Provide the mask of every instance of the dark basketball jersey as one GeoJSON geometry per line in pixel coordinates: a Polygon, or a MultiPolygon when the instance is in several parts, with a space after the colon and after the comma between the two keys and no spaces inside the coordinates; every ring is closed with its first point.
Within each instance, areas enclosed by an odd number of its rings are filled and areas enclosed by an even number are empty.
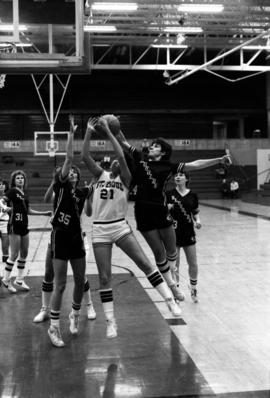
{"type": "Polygon", "coordinates": [[[70,230],[75,232],[80,231],[81,227],[80,218],[83,208],[85,200],[89,194],[89,187],[80,188],[74,188],[67,178],[64,180],[61,179],[60,172],[58,172],[55,177],[55,182],[53,187],[54,193],[54,201],[53,205],[54,213],[51,222],[53,227],[62,229],[66,230],[70,230]]]}
{"type": "Polygon", "coordinates": [[[28,197],[20,188],[14,187],[10,189],[5,193],[5,199],[9,207],[11,207],[11,212],[9,220],[9,224],[21,228],[28,228],[28,219],[29,201],[28,197]]]}
{"type": "Polygon", "coordinates": [[[172,175],[182,171],[185,163],[172,163],[167,160],[153,161],[143,158],[142,152],[133,147],[130,147],[129,152],[133,158],[135,163],[134,176],[137,186],[136,203],[149,203],[166,204],[166,198],[165,191],[167,183],[172,175]]]}
{"type": "Polygon", "coordinates": [[[182,196],[174,187],[174,189],[166,193],[167,197],[167,204],[173,204],[173,208],[169,211],[174,221],[174,225],[176,230],[176,235],[180,240],[187,241],[194,237],[194,243],[195,241],[195,234],[192,215],[199,213],[198,205],[199,207],[197,194],[191,191],[189,191],[186,195],[182,196]]]}

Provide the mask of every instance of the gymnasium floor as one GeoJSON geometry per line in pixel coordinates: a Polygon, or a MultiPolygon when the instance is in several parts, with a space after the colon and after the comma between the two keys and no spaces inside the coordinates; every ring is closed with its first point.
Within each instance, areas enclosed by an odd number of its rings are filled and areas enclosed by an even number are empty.
{"type": "MultiPolygon", "coordinates": [[[[67,344],[65,348],[59,349],[52,346],[47,335],[48,322],[36,325],[31,321],[40,308],[41,298],[40,287],[44,270],[45,251],[49,236],[49,219],[45,217],[30,217],[30,224],[32,228],[28,267],[30,292],[10,295],[0,287],[0,345],[0,398],[35,398],[141,398],[198,397],[263,398],[270,397],[270,270],[270,207],[243,203],[239,200],[207,200],[200,203],[202,227],[197,233],[198,241],[197,247],[199,264],[199,304],[191,303],[188,287],[187,266],[183,255],[181,261],[182,285],[187,297],[182,306],[183,314],[182,319],[172,319],[160,296],[153,290],[144,276],[118,248],[113,249],[113,278],[115,303],[119,336],[115,339],[107,340],[105,336],[105,322],[99,299],[97,273],[91,249],[87,266],[97,317],[96,321],[88,321],[83,308],[79,335],[75,338],[70,335],[68,329],[68,317],[71,301],[72,280],[70,276],[65,294],[62,317],[63,338],[67,344]]],[[[152,255],[140,235],[135,233],[152,260],[152,255]]],[[[84,218],[84,229],[89,233],[90,227],[89,219],[84,218]]],[[[134,226],[132,204],[129,210],[129,221],[134,226]]]]}

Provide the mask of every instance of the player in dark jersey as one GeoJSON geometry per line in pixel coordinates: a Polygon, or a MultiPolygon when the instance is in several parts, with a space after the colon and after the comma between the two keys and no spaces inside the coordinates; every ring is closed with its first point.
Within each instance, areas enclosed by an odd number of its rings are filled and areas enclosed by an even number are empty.
{"type": "Polygon", "coordinates": [[[197,291],[198,269],[196,246],[196,236],[194,227],[199,229],[201,226],[199,215],[199,206],[197,194],[191,191],[187,186],[189,179],[189,174],[180,172],[176,174],[174,178],[176,186],[171,190],[166,193],[168,206],[171,215],[174,221],[174,226],[176,235],[177,257],[175,273],[176,280],[179,284],[180,247],[182,247],[184,251],[188,265],[188,270],[190,282],[191,296],[193,302],[197,303],[198,301],[197,291]]]}
{"type": "Polygon", "coordinates": [[[7,288],[10,293],[16,293],[17,289],[25,291],[29,291],[29,287],[24,280],[24,274],[27,255],[28,255],[29,243],[28,215],[51,215],[51,211],[37,211],[30,208],[28,196],[25,192],[27,185],[27,178],[25,173],[21,170],[16,170],[11,175],[10,189],[5,193],[4,198],[7,204],[11,209],[8,224],[8,229],[10,248],[10,253],[7,260],[2,281],[4,286],[7,288]],[[11,279],[11,272],[17,258],[17,267],[18,271],[17,276],[14,282],[15,288],[12,284],[11,279]]]}
{"type": "Polygon", "coordinates": [[[48,330],[48,334],[53,345],[57,347],[63,347],[65,344],[62,339],[60,331],[60,316],[62,297],[66,284],[68,260],[70,263],[73,271],[74,283],[72,310],[69,315],[70,325],[70,331],[73,335],[78,333],[79,314],[84,291],[85,273],[86,264],[84,243],[82,234],[80,214],[81,214],[88,191],[80,189],[77,186],[80,179],[80,172],[78,168],[72,164],[73,160],[73,144],[74,134],[77,128],[74,124],[74,117],[70,114],[70,129],[68,137],[66,155],[64,163],[60,171],[56,173],[53,187],[54,195],[54,213],[51,221],[53,228],[51,238],[51,246],[53,257],[54,279],[54,289],[51,299],[50,326],[48,330]]]}
{"type": "MultiPolygon", "coordinates": [[[[38,314],[34,317],[33,322],[36,323],[40,323],[50,318],[50,312],[51,298],[53,290],[54,284],[53,255],[51,245],[51,241],[49,241],[47,248],[45,262],[45,273],[41,288],[42,292],[42,305],[40,310],[38,314]]],[[[84,296],[83,296],[87,309],[87,315],[88,319],[92,320],[96,318],[96,314],[91,297],[91,294],[89,282],[86,276],[85,277],[84,296]]],[[[62,167],[57,167],[54,172],[52,182],[48,188],[44,196],[44,203],[51,203],[53,199],[53,188],[55,180],[55,173],[60,171],[62,167]]],[[[87,197],[90,192],[90,188],[83,188],[87,197]]],[[[82,211],[81,205],[79,211],[82,211]]]]}
{"type": "Polygon", "coordinates": [[[145,274],[152,285],[161,295],[164,299],[171,313],[176,317],[181,317],[181,310],[174,300],[172,293],[164,281],[159,271],[152,265],[139,244],[131,228],[126,220],[126,215],[128,207],[128,190],[131,180],[131,175],[124,156],[123,150],[112,133],[105,118],[100,118],[99,125],[106,134],[111,142],[113,146],[117,159],[113,162],[109,171],[103,170],[95,161],[89,153],[89,144],[92,134],[95,130],[96,119],[90,118],[88,122],[82,150],[82,157],[87,167],[91,173],[96,178],[96,182],[92,199],[93,216],[92,231],[92,242],[94,254],[99,274],[100,292],[100,296],[107,324],[106,334],[107,338],[115,338],[117,335],[117,326],[114,314],[114,304],[113,299],[111,262],[112,252],[112,248],[114,243],[135,262],[135,263],[145,274]]]}
{"type": "MultiPolygon", "coordinates": [[[[8,189],[8,182],[3,179],[0,178],[0,236],[2,252],[2,262],[4,266],[8,258],[9,247],[8,226],[9,216],[8,212],[11,210],[5,203],[4,196],[8,189]]],[[[1,280],[0,283],[1,285],[1,280]]]]}
{"type": "Polygon", "coordinates": [[[172,163],[170,159],[172,151],[172,147],[164,139],[160,138],[155,139],[149,148],[148,157],[143,156],[142,152],[129,144],[121,130],[116,137],[122,146],[133,158],[135,166],[133,173],[133,178],[137,185],[137,192],[135,200],[135,217],[137,224],[137,228],[141,233],[149,245],[153,252],[157,264],[162,274],[172,291],[176,299],[180,301],[184,300],[184,296],[173,279],[171,271],[175,266],[177,256],[175,234],[173,227],[173,222],[167,208],[165,191],[167,182],[175,173],[201,169],[220,163],[224,164],[230,162],[230,157],[226,155],[220,158],[198,160],[187,163],[172,163]]]}

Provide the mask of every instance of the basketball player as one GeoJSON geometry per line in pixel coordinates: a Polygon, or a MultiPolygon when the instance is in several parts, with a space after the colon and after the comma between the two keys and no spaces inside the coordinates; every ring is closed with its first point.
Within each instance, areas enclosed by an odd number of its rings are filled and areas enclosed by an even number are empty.
{"type": "Polygon", "coordinates": [[[51,238],[51,245],[53,257],[54,281],[54,288],[51,299],[50,326],[48,330],[48,334],[53,345],[57,347],[62,347],[65,345],[60,332],[60,317],[62,298],[66,285],[68,260],[70,263],[73,271],[74,283],[72,310],[69,315],[70,323],[70,331],[73,335],[78,334],[79,319],[80,309],[84,291],[85,273],[86,264],[85,255],[85,251],[81,227],[80,210],[83,206],[85,199],[85,194],[77,186],[80,179],[80,171],[73,163],[73,144],[74,134],[77,128],[74,124],[74,116],[70,115],[69,120],[70,124],[65,161],[61,169],[56,172],[53,188],[54,196],[54,213],[51,221],[53,228],[51,238]]]}
{"type": "Polygon", "coordinates": [[[8,229],[7,231],[9,216],[8,211],[12,210],[5,204],[3,199],[5,193],[8,189],[8,182],[2,179],[0,179],[0,236],[2,248],[2,260],[3,264],[5,264],[8,258],[9,244],[8,229]]]}
{"type": "Polygon", "coordinates": [[[116,137],[123,148],[132,156],[135,166],[133,173],[133,177],[137,184],[137,190],[135,202],[135,216],[137,227],[149,245],[153,252],[158,267],[163,276],[174,295],[175,299],[181,301],[185,298],[174,280],[171,272],[175,267],[177,255],[175,233],[172,219],[168,212],[165,193],[167,183],[171,176],[179,172],[186,172],[205,168],[220,163],[227,163],[231,158],[227,155],[220,158],[198,160],[187,163],[172,163],[170,159],[172,151],[172,147],[164,139],[160,138],[155,139],[150,146],[147,157],[134,147],[129,144],[120,129],[116,137]]]}
{"type": "Polygon", "coordinates": [[[197,194],[191,191],[187,186],[189,179],[188,174],[179,172],[174,176],[175,186],[174,188],[166,193],[168,206],[171,215],[174,221],[174,226],[176,235],[177,257],[175,274],[176,280],[179,284],[180,247],[182,247],[184,251],[188,265],[188,269],[190,282],[191,298],[194,303],[198,302],[197,290],[198,270],[196,247],[196,236],[194,227],[198,229],[201,228],[200,217],[199,219],[198,199],[197,194]]]}
{"type": "MultiPolygon", "coordinates": [[[[42,306],[39,313],[34,317],[33,322],[38,323],[42,322],[49,318],[50,314],[50,307],[51,297],[53,290],[54,271],[53,268],[53,255],[50,240],[47,247],[45,263],[45,274],[41,289],[42,289],[42,306]]],[[[96,319],[96,314],[91,297],[90,286],[87,277],[85,276],[84,296],[83,296],[85,303],[87,307],[87,317],[91,320],[96,319]]],[[[44,196],[44,203],[50,203],[53,199],[53,189],[55,173],[61,169],[59,166],[54,173],[53,179],[44,196]]],[[[89,193],[89,188],[85,186],[82,190],[86,198],[89,193]]],[[[81,215],[83,201],[81,200],[79,210],[81,215]]]]}
{"type": "Polygon", "coordinates": [[[92,243],[96,262],[99,274],[100,290],[100,296],[107,323],[106,338],[113,338],[117,336],[117,326],[114,314],[113,295],[111,279],[111,267],[112,247],[114,243],[127,254],[146,275],[151,284],[156,288],[165,300],[172,314],[177,317],[181,316],[181,310],[174,300],[172,293],[168,288],[158,270],[150,263],[135,237],[130,227],[125,218],[128,206],[127,196],[131,177],[122,148],[119,144],[109,128],[107,121],[101,117],[98,122],[99,127],[106,133],[112,144],[117,157],[112,163],[109,171],[103,170],[94,160],[89,153],[89,144],[92,133],[95,131],[96,119],[89,119],[83,145],[82,157],[87,167],[91,173],[96,179],[92,201],[93,214],[92,243]]]}
{"type": "Polygon", "coordinates": [[[24,274],[27,255],[28,255],[29,243],[28,215],[40,215],[51,216],[51,211],[38,211],[34,210],[29,207],[29,200],[25,190],[27,186],[27,178],[25,173],[21,170],[16,170],[11,175],[10,189],[5,193],[4,198],[7,204],[11,209],[8,225],[8,231],[10,247],[10,253],[5,265],[4,275],[2,280],[3,286],[7,288],[10,293],[15,293],[17,292],[16,288],[20,290],[25,291],[29,291],[29,287],[24,280],[24,274]],[[11,279],[11,274],[16,258],[17,260],[17,269],[18,271],[17,276],[14,282],[15,288],[12,284],[11,279]]]}

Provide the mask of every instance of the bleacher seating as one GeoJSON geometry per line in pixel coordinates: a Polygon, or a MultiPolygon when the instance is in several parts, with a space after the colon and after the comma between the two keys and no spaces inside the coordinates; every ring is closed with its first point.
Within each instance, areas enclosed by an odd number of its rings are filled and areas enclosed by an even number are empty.
{"type": "MultiPolygon", "coordinates": [[[[31,153],[15,152],[17,153],[5,153],[5,156],[12,156],[14,162],[3,162],[3,157],[2,155],[0,166],[0,175],[5,179],[9,180],[11,172],[17,169],[21,169],[25,171],[28,177],[28,191],[31,203],[36,203],[43,202],[43,196],[51,181],[53,171],[55,166],[63,163],[63,156],[58,156],[54,159],[46,156],[35,156],[31,153]]],[[[220,181],[216,179],[215,172],[216,165],[212,167],[190,173],[191,181],[190,186],[198,195],[200,199],[217,198],[221,198],[220,187],[220,181]]],[[[177,162],[183,161],[184,162],[192,161],[201,158],[212,158],[224,156],[224,151],[218,150],[198,150],[190,151],[185,150],[181,151],[174,151],[172,161],[177,162]]],[[[91,178],[88,171],[83,163],[81,162],[79,154],[75,154],[75,164],[80,167],[82,173],[81,180],[83,184],[85,181],[89,182],[91,178]]],[[[170,188],[174,181],[170,181],[168,187],[170,188]]]]}

